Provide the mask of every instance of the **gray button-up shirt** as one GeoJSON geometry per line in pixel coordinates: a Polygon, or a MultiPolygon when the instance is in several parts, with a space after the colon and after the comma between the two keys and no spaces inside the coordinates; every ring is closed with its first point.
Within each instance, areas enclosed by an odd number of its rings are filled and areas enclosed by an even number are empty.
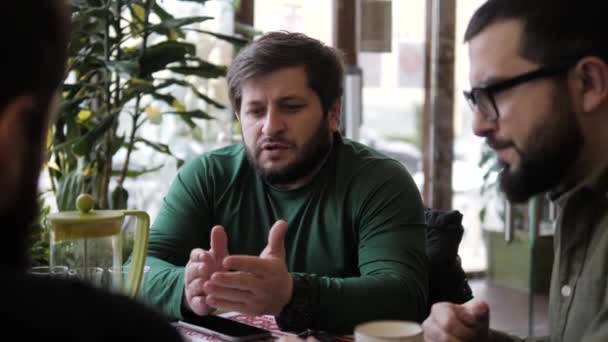
{"type": "MultiPolygon", "coordinates": [[[[555,257],[552,274],[549,304],[550,334],[550,341],[590,341],[595,342],[608,341],[608,168],[601,173],[591,178],[587,182],[565,193],[554,193],[550,196],[561,207],[557,223],[554,242],[555,257]]],[[[518,339],[498,333],[493,333],[494,341],[512,341],[518,339]]]]}

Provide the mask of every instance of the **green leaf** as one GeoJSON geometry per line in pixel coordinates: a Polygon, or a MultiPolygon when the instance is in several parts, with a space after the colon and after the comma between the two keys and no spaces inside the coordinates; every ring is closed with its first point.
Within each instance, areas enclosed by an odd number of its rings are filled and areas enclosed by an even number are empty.
{"type": "Polygon", "coordinates": [[[194,129],[196,128],[196,124],[192,119],[191,117],[183,115],[180,115],[180,118],[188,125],[190,129],[194,129]]]}
{"type": "Polygon", "coordinates": [[[63,211],[75,210],[76,199],[82,190],[84,183],[83,178],[81,173],[81,169],[77,169],[72,171],[63,177],[61,179],[58,184],[57,195],[56,197],[58,210],[63,211]]]}
{"type": "Polygon", "coordinates": [[[249,38],[252,38],[258,35],[261,35],[263,32],[250,25],[241,23],[239,22],[235,22],[234,25],[235,25],[234,30],[237,33],[249,38]]]}
{"type": "Polygon", "coordinates": [[[192,110],[194,111],[174,112],[166,112],[162,114],[174,114],[179,115],[183,117],[184,116],[192,118],[195,118],[209,120],[214,120],[216,119],[207,113],[201,110],[192,110]]]}
{"type": "Polygon", "coordinates": [[[488,209],[484,208],[479,211],[479,221],[483,223],[485,222],[485,221],[487,210],[488,209]]]}
{"type": "Polygon", "coordinates": [[[143,5],[138,3],[134,3],[129,6],[131,12],[131,16],[132,20],[129,24],[131,26],[132,30],[134,36],[139,36],[144,29],[144,24],[146,9],[143,5]]]}
{"type": "Polygon", "coordinates": [[[112,156],[116,154],[120,149],[120,148],[125,147],[125,137],[123,136],[124,137],[117,136],[112,140],[110,148],[110,153],[112,156]]]}
{"type": "Polygon", "coordinates": [[[184,26],[205,21],[213,18],[214,17],[202,16],[196,16],[192,17],[178,18],[164,20],[160,23],[155,25],[150,26],[147,30],[156,32],[168,35],[170,30],[178,29],[184,26]]]}
{"type": "Polygon", "coordinates": [[[185,1],[190,2],[194,2],[198,3],[202,5],[203,5],[209,0],[180,0],[178,1],[187,2],[185,1]]]}
{"type": "Polygon", "coordinates": [[[142,78],[155,72],[164,69],[170,63],[183,61],[187,55],[194,55],[196,50],[195,46],[190,43],[171,41],[166,41],[152,46],[147,49],[145,55],[140,58],[140,65],[142,78]]]}
{"type": "Polygon", "coordinates": [[[85,96],[73,99],[65,99],[62,101],[59,109],[60,117],[65,117],[63,116],[69,115],[73,112],[78,112],[75,110],[77,110],[80,104],[84,101],[89,99],[89,98],[85,96]]]}
{"type": "MultiPolygon", "coordinates": [[[[70,147],[77,142],[80,138],[80,137],[77,138],[72,140],[68,140],[60,143],[58,144],[54,144],[50,152],[54,153],[55,152],[59,152],[65,149],[70,147]]],[[[58,139],[56,138],[55,138],[56,140],[58,139]]]]}
{"type": "Polygon", "coordinates": [[[116,73],[120,73],[132,76],[138,75],[139,71],[139,65],[137,62],[124,60],[122,61],[106,61],[105,64],[107,69],[111,71],[116,73]]]}
{"type": "Polygon", "coordinates": [[[167,144],[157,143],[152,142],[144,138],[139,137],[135,139],[135,142],[139,142],[143,143],[148,146],[157,151],[165,154],[172,155],[168,145],[167,144]]]}
{"type": "Polygon", "coordinates": [[[77,139],[81,136],[82,129],[81,129],[76,121],[76,117],[75,116],[72,116],[65,118],[65,132],[66,138],[67,140],[71,140],[73,141],[77,139]]]}
{"type": "Polygon", "coordinates": [[[125,88],[124,95],[119,104],[119,107],[121,107],[127,102],[131,99],[138,95],[142,95],[150,93],[153,93],[156,89],[152,82],[145,80],[137,78],[131,78],[127,83],[125,88]]]}
{"type": "MultiPolygon", "coordinates": [[[[161,21],[165,21],[174,19],[175,17],[166,11],[163,7],[158,4],[158,2],[155,2],[152,11],[159,17],[161,21]]],[[[175,36],[179,38],[185,38],[185,35],[182,30],[176,30],[178,29],[174,30],[169,30],[166,34],[168,39],[171,40],[175,40],[174,37],[175,36]]]]}
{"type": "Polygon", "coordinates": [[[190,28],[188,28],[184,30],[197,32],[207,34],[228,42],[237,46],[242,47],[246,45],[250,42],[250,40],[243,38],[235,36],[212,32],[207,30],[196,29],[190,28]]]}
{"type": "Polygon", "coordinates": [[[155,88],[158,90],[173,85],[179,85],[191,89],[196,96],[201,99],[211,104],[217,108],[222,109],[226,108],[226,106],[212,99],[206,95],[200,92],[197,87],[188,81],[175,79],[170,79],[160,84],[155,88]]]}
{"type": "Polygon", "coordinates": [[[72,150],[76,155],[83,156],[89,153],[92,149],[96,142],[101,139],[106,132],[112,127],[119,114],[118,110],[117,112],[111,114],[106,117],[94,128],[88,132],[83,136],[72,146],[72,150]]]}
{"type": "Polygon", "coordinates": [[[164,102],[170,106],[173,106],[174,101],[176,101],[176,99],[174,96],[167,94],[162,94],[156,92],[149,94],[156,99],[164,102]]]}
{"type": "MultiPolygon", "coordinates": [[[[90,7],[90,5],[85,6],[87,7],[81,7],[85,10],[80,11],[78,14],[85,18],[89,18],[94,17],[104,20],[113,18],[114,17],[114,13],[107,6],[101,7],[90,7]]],[[[109,6],[109,1],[108,4],[109,6]]]]}
{"type": "Polygon", "coordinates": [[[155,2],[153,6],[153,12],[157,14],[159,18],[163,21],[167,20],[174,19],[174,16],[167,12],[163,7],[158,4],[158,2],[155,2]]]}
{"type": "Polygon", "coordinates": [[[197,76],[203,78],[217,78],[226,76],[227,68],[224,66],[219,66],[206,62],[204,62],[197,66],[181,66],[169,67],[168,69],[174,72],[179,73],[184,75],[188,75],[197,76]]]}
{"type": "MultiPolygon", "coordinates": [[[[126,174],[127,177],[134,178],[138,177],[144,174],[157,171],[161,169],[164,165],[160,165],[149,169],[137,170],[128,170],[126,174]]],[[[122,171],[112,171],[112,176],[117,176],[121,175],[122,171]]]]}
{"type": "Polygon", "coordinates": [[[110,209],[117,210],[122,209],[126,209],[128,201],[129,195],[128,191],[123,187],[119,185],[112,191],[111,197],[110,208],[110,209]]]}
{"type": "MultiPolygon", "coordinates": [[[[95,34],[101,34],[105,32],[105,26],[104,21],[96,18],[88,19],[83,22],[82,26],[76,29],[76,34],[82,34],[89,37],[95,34]]],[[[83,17],[87,18],[86,15],[83,17]]]]}

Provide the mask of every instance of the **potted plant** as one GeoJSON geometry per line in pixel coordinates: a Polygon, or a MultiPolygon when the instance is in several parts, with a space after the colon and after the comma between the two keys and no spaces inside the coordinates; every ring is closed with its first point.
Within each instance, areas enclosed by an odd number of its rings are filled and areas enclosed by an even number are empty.
{"type": "MultiPolygon", "coordinates": [[[[208,96],[195,85],[196,80],[215,79],[225,77],[227,66],[214,64],[197,57],[195,44],[186,39],[188,31],[210,36],[229,42],[238,48],[247,43],[249,39],[211,32],[193,26],[213,18],[206,16],[176,17],[164,9],[162,1],[148,0],[70,0],[73,30],[69,46],[69,58],[62,91],[63,100],[56,121],[49,130],[47,170],[52,196],[59,211],[73,210],[76,197],[82,193],[90,193],[97,199],[96,207],[100,209],[123,209],[127,207],[129,191],[125,186],[125,180],[130,177],[136,177],[159,169],[163,165],[154,165],[143,168],[134,168],[131,161],[138,148],[146,146],[162,154],[174,156],[168,145],[150,139],[141,133],[141,128],[163,115],[176,115],[193,130],[197,121],[214,119],[204,108],[187,108],[173,93],[177,88],[186,89],[208,106],[223,109],[225,105],[208,96]]],[[[39,218],[32,233],[36,263],[46,263],[44,250],[47,237],[44,219],[50,208],[41,201],[39,218]]],[[[182,0],[204,5],[206,0],[182,0]]]]}

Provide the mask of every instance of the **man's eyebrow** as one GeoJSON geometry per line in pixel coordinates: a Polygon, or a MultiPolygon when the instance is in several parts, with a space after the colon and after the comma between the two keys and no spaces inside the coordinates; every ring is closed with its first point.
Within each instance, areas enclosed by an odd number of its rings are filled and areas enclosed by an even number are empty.
{"type": "Polygon", "coordinates": [[[473,88],[484,87],[490,86],[508,79],[511,77],[501,76],[492,76],[488,78],[487,78],[476,84],[473,88]]]}
{"type": "Polygon", "coordinates": [[[262,105],[262,101],[256,100],[249,100],[249,101],[242,103],[245,105],[249,106],[262,105]]]}
{"type": "Polygon", "coordinates": [[[297,95],[286,95],[288,96],[284,96],[280,98],[279,97],[279,101],[289,101],[294,100],[303,101],[307,100],[305,98],[297,95]]]}

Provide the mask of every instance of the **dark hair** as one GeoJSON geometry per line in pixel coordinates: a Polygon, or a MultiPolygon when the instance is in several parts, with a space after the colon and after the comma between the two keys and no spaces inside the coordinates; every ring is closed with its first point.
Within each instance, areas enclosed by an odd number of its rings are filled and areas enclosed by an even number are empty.
{"type": "MultiPolygon", "coordinates": [[[[65,0],[18,0],[4,2],[1,7],[5,15],[0,22],[0,32],[3,32],[3,51],[0,55],[0,65],[3,69],[0,85],[0,107],[4,106],[13,98],[20,95],[33,95],[36,109],[40,108],[45,116],[53,95],[62,81],[65,70],[69,32],[69,18],[65,0]]],[[[35,121],[45,122],[45,117],[35,121]]]]}
{"type": "Polygon", "coordinates": [[[487,0],[473,15],[466,30],[464,41],[468,42],[490,25],[501,20],[516,19],[523,23],[522,39],[519,53],[523,57],[538,64],[551,65],[563,65],[575,62],[586,56],[595,56],[608,62],[608,45],[606,41],[608,34],[608,22],[605,17],[608,13],[608,0],[578,0],[574,2],[570,0],[487,0]]]}
{"type": "MultiPolygon", "coordinates": [[[[50,103],[62,81],[65,71],[70,24],[65,0],[13,0],[2,2],[3,17],[0,21],[0,30],[3,34],[3,49],[0,55],[0,65],[3,69],[0,85],[0,117],[3,108],[18,96],[24,95],[33,97],[33,107],[25,123],[28,145],[22,163],[24,172],[18,185],[16,197],[9,200],[8,208],[3,208],[0,214],[0,220],[5,228],[3,242],[0,248],[0,265],[14,268],[25,269],[30,263],[29,254],[31,226],[37,213],[37,188],[41,165],[45,134],[44,130],[48,121],[50,103]]],[[[5,145],[0,148],[10,148],[5,145]]]]}
{"type": "Polygon", "coordinates": [[[230,100],[235,111],[239,112],[242,98],[241,88],[244,82],[252,78],[262,76],[283,68],[297,66],[305,66],[309,87],[315,91],[320,99],[324,113],[328,112],[337,100],[342,96],[344,68],[343,57],[339,51],[325,45],[320,41],[299,33],[292,33],[284,31],[269,32],[244,48],[237,56],[230,66],[227,77],[228,81],[230,100]]]}

